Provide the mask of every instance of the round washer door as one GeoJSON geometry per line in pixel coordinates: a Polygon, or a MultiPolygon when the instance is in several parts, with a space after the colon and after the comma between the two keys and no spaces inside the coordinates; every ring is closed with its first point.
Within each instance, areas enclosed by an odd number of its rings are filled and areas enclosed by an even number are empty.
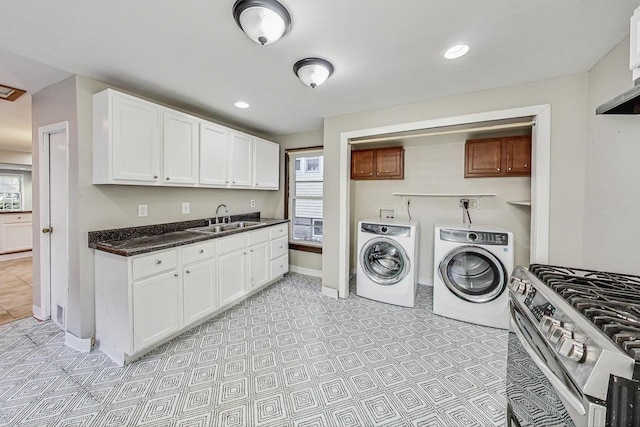
{"type": "Polygon", "coordinates": [[[410,270],[410,261],[403,247],[397,242],[388,238],[381,237],[373,239],[366,244],[360,251],[359,261],[363,270],[369,279],[380,285],[394,285],[404,279],[410,270]]]}
{"type": "Polygon", "coordinates": [[[461,246],[450,251],[441,261],[439,267],[439,273],[445,284],[454,294],[464,300],[475,303],[483,303],[491,301],[501,295],[506,286],[506,275],[504,267],[497,257],[483,248],[475,246],[461,246]]]}

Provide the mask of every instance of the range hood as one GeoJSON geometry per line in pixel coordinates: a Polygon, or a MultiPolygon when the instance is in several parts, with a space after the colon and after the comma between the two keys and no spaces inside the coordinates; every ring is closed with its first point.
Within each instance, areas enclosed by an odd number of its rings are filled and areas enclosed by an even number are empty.
{"type": "Polygon", "coordinates": [[[597,107],[596,110],[596,115],[605,114],[640,114],[640,85],[636,85],[631,89],[617,96],[597,107]]]}
{"type": "Polygon", "coordinates": [[[615,97],[596,108],[596,114],[640,114],[640,6],[634,12],[630,20],[630,45],[629,68],[632,72],[632,81],[635,83],[633,88],[615,97]]]}

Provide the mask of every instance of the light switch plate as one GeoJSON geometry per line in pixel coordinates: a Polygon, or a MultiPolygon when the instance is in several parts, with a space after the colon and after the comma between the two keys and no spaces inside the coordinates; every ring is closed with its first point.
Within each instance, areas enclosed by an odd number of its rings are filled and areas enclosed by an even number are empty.
{"type": "Polygon", "coordinates": [[[182,202],[182,214],[189,214],[190,212],[190,203],[188,202],[182,202]]]}
{"type": "Polygon", "coordinates": [[[145,203],[145,205],[138,205],[138,217],[146,217],[148,214],[148,207],[145,203]]]}

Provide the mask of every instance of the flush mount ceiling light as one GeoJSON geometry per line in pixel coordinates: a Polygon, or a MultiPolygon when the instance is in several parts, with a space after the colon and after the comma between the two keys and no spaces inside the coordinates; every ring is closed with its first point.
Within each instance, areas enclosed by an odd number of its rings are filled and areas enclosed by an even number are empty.
{"type": "Polygon", "coordinates": [[[240,101],[239,101],[234,104],[237,108],[244,109],[246,109],[250,107],[250,104],[246,103],[248,102],[240,101]]]}
{"type": "Polygon", "coordinates": [[[447,59],[454,59],[459,58],[465,55],[469,50],[469,46],[465,44],[459,44],[453,46],[449,48],[445,51],[444,56],[447,59]]]}
{"type": "Polygon", "coordinates": [[[320,58],[306,58],[296,62],[293,67],[293,71],[300,79],[303,83],[313,88],[320,85],[326,81],[328,77],[332,74],[334,69],[332,64],[328,61],[320,58]]]}
{"type": "Polygon", "coordinates": [[[0,100],[14,101],[24,94],[26,93],[26,91],[8,86],[4,85],[0,85],[0,100]]]}
{"type": "Polygon", "coordinates": [[[237,0],[233,7],[233,16],[238,26],[254,41],[262,45],[267,45],[275,42],[281,38],[289,29],[291,25],[291,17],[287,10],[282,4],[275,0],[237,0]]]}

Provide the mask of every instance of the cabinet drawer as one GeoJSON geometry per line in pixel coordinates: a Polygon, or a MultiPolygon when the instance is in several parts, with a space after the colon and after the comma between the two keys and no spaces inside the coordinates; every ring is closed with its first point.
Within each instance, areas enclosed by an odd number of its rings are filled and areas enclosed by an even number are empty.
{"type": "Polygon", "coordinates": [[[207,259],[215,257],[216,252],[215,247],[215,240],[206,242],[192,245],[182,248],[183,259],[183,263],[186,264],[207,259]]]}
{"type": "Polygon", "coordinates": [[[177,250],[173,249],[168,251],[158,252],[149,255],[145,255],[132,260],[132,276],[134,281],[141,278],[177,268],[177,250]]]}
{"type": "Polygon", "coordinates": [[[283,237],[278,239],[271,242],[271,259],[275,259],[284,255],[288,254],[288,237],[283,237]]]}
{"type": "Polygon", "coordinates": [[[219,241],[218,251],[220,255],[221,254],[231,252],[245,248],[245,233],[241,233],[236,235],[226,237],[218,239],[219,241]]]}
{"type": "Polygon", "coordinates": [[[0,215],[0,222],[5,224],[10,223],[17,223],[32,222],[32,213],[6,213],[0,215]]]}
{"type": "Polygon", "coordinates": [[[270,237],[271,239],[275,239],[282,236],[288,236],[288,224],[284,223],[271,228],[271,232],[270,237]]]}
{"type": "Polygon", "coordinates": [[[274,279],[278,277],[283,275],[289,271],[289,267],[288,254],[283,256],[276,259],[271,262],[271,278],[274,279]]]}
{"type": "Polygon", "coordinates": [[[248,242],[247,241],[248,246],[251,246],[268,241],[270,238],[270,230],[267,228],[249,232],[247,236],[248,242]]]}

